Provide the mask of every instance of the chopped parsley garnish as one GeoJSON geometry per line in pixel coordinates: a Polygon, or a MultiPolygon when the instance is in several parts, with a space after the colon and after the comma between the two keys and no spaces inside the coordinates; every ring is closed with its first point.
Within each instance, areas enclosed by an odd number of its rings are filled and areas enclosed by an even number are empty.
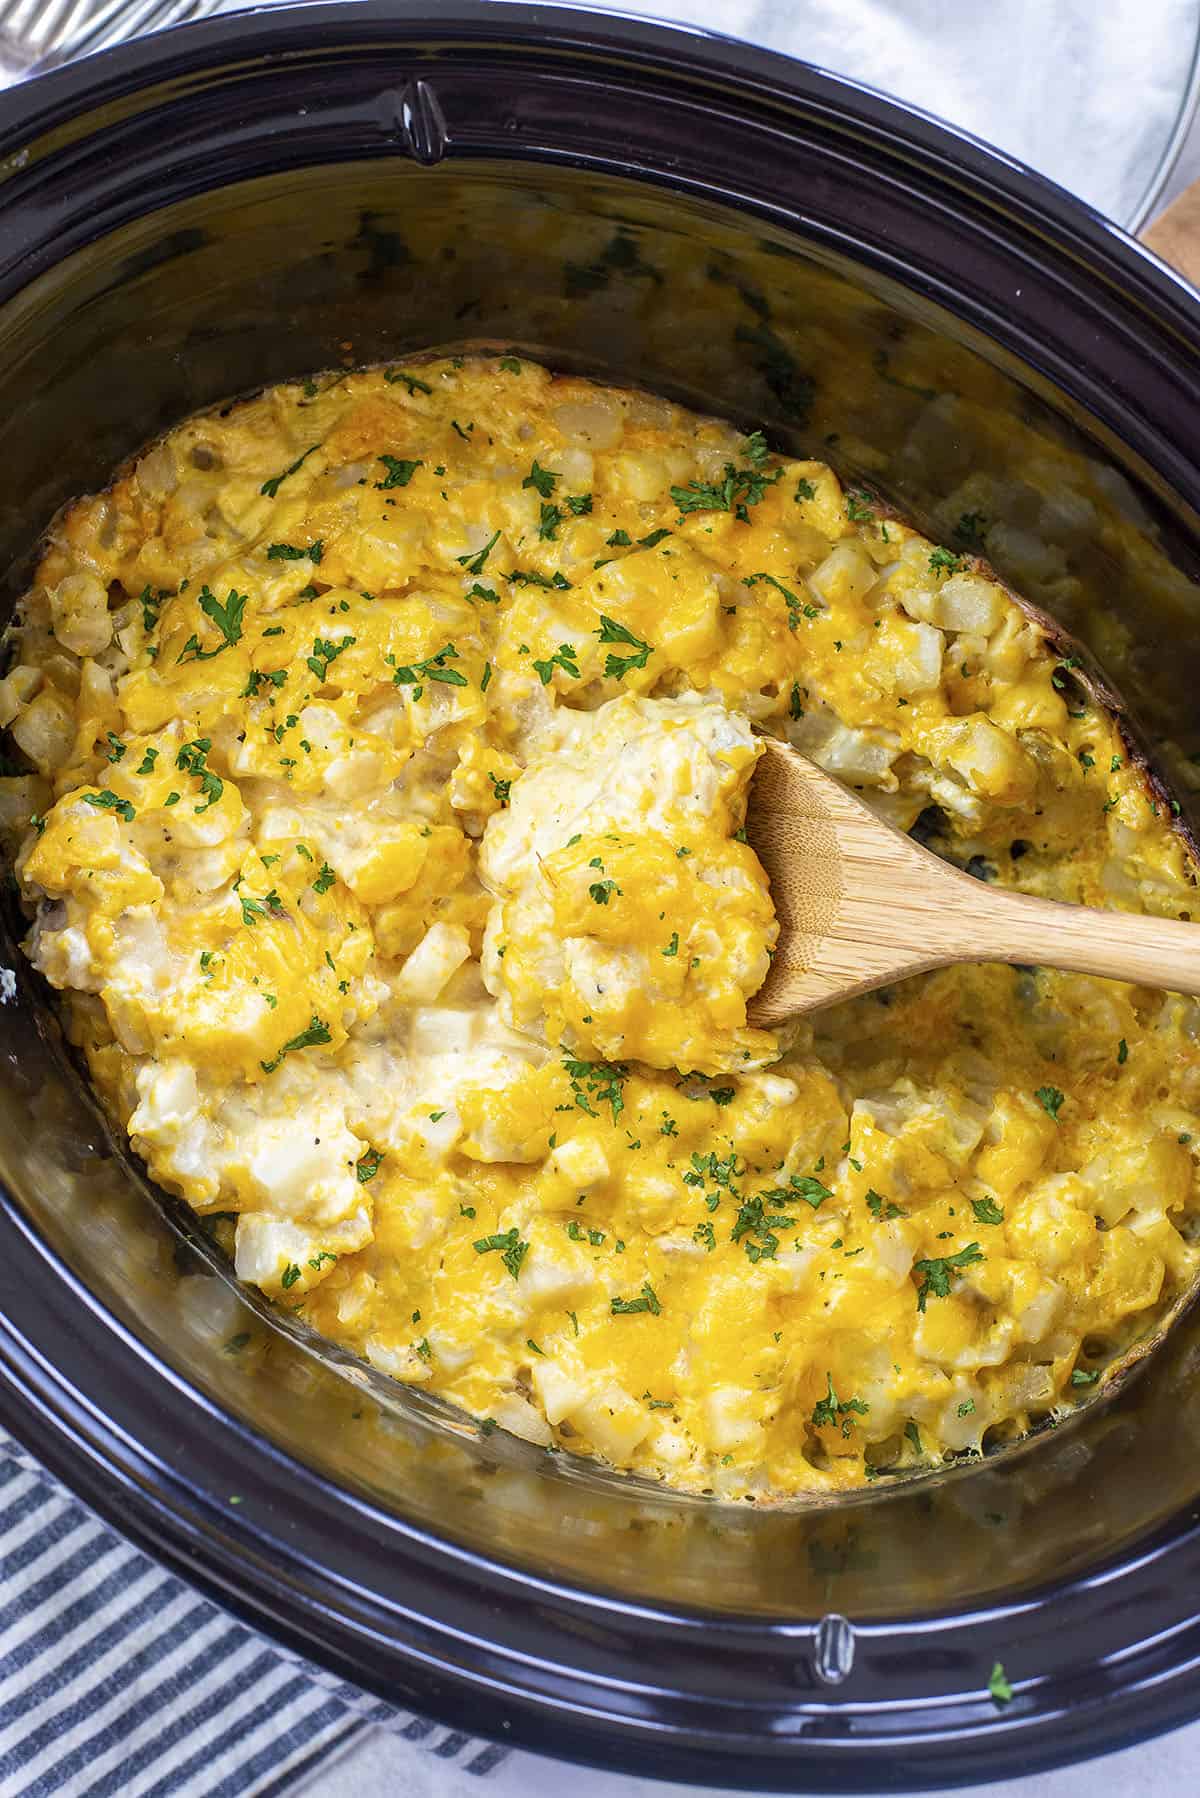
{"type": "Polygon", "coordinates": [[[588,1062],[566,1058],[563,1063],[571,1085],[576,1106],[594,1118],[599,1115],[589,1101],[589,1097],[600,1103],[609,1103],[614,1124],[624,1107],[622,1086],[629,1073],[628,1067],[622,1063],[588,1062]]]}
{"type": "Polygon", "coordinates": [[[875,514],[868,494],[860,490],[847,490],[845,497],[847,516],[851,522],[860,523],[874,522],[875,514]]]}
{"type": "Polygon", "coordinates": [[[801,617],[812,618],[819,616],[819,608],[810,602],[803,601],[773,575],[765,572],[760,572],[744,577],[744,584],[749,587],[764,582],[776,589],[784,598],[787,605],[789,629],[796,632],[801,617]]]}
{"type": "Polygon", "coordinates": [[[389,384],[404,384],[408,393],[411,397],[416,393],[431,394],[433,390],[431,386],[422,381],[403,370],[387,370],[384,375],[385,381],[389,384]]]}
{"type": "Polygon", "coordinates": [[[303,464],[319,446],[314,443],[287,468],[280,474],[265,481],[260,488],[260,493],[265,496],[271,498],[275,497],[281,484],[292,475],[298,471],[303,464]]]}
{"type": "Polygon", "coordinates": [[[314,639],[312,652],[306,659],[307,666],[322,684],[327,680],[329,667],[334,660],[358,640],[352,635],[346,635],[338,643],[318,637],[314,639]]]}
{"type": "Polygon", "coordinates": [[[287,1263],[281,1277],[281,1285],[284,1290],[289,1290],[301,1277],[301,1269],[296,1263],[287,1263]]]}
{"type": "Polygon", "coordinates": [[[841,1435],[849,1437],[852,1427],[852,1414],[867,1416],[871,1407],[856,1397],[842,1401],[837,1398],[830,1373],[827,1372],[827,1396],[817,1403],[812,1414],[812,1422],[817,1428],[838,1426],[840,1420],[841,1435]]]}
{"type": "Polygon", "coordinates": [[[471,575],[477,576],[481,574],[489,556],[500,536],[498,529],[483,548],[477,552],[468,552],[455,558],[471,575]]]}
{"type": "Polygon", "coordinates": [[[558,472],[542,468],[535,457],[528,474],[522,481],[522,489],[534,489],[544,499],[549,499],[560,476],[558,472]]]}
{"type": "Polygon", "coordinates": [[[413,460],[395,457],[389,454],[381,454],[377,459],[382,462],[387,471],[385,480],[374,482],[376,490],[385,490],[407,487],[416,471],[425,464],[422,459],[413,460]]]}
{"type": "Polygon", "coordinates": [[[904,1434],[918,1456],[923,1455],[924,1452],[918,1426],[915,1421],[910,1419],[905,1425],[904,1434]]]}
{"type": "Polygon", "coordinates": [[[520,360],[511,354],[500,358],[498,365],[501,370],[519,375],[522,371],[522,366],[520,360]]]}
{"type": "Polygon", "coordinates": [[[663,527],[655,530],[638,540],[639,546],[646,549],[654,548],[659,543],[672,534],[671,529],[663,527]]]}
{"type": "Polygon", "coordinates": [[[291,561],[308,560],[317,565],[323,560],[324,541],[319,539],[307,546],[294,546],[284,543],[274,543],[269,546],[267,551],[268,561],[291,561]]]}
{"type": "Polygon", "coordinates": [[[106,734],[109,747],[105,752],[109,763],[115,763],[120,761],[126,753],[127,747],[110,729],[106,734]]]}
{"type": "Polygon", "coordinates": [[[514,584],[536,587],[547,590],[569,590],[572,585],[560,571],[556,571],[551,578],[536,571],[525,571],[513,569],[504,577],[514,584]]]}
{"type": "Polygon", "coordinates": [[[678,956],[679,946],[679,935],[677,931],[672,933],[671,939],[668,944],[661,952],[664,957],[671,958],[678,956]]]}
{"type": "Polygon", "coordinates": [[[593,497],[591,493],[565,496],[565,504],[569,512],[574,516],[588,516],[593,510],[593,497]]]}
{"type": "Polygon", "coordinates": [[[181,746],[176,757],[176,766],[180,771],[198,778],[205,802],[193,808],[198,815],[206,811],[219,801],[223,792],[223,780],[206,766],[206,758],[211,746],[211,739],[204,737],[181,746]]]}
{"type": "Polygon", "coordinates": [[[323,862],[318,874],[311,884],[314,891],[323,895],[335,884],[337,876],[335,872],[328,864],[323,862]]]}
{"type": "Polygon", "coordinates": [[[729,1237],[732,1242],[744,1241],[745,1253],[752,1264],[776,1258],[779,1240],[775,1230],[794,1228],[796,1219],[767,1211],[765,1202],[788,1203],[788,1195],[778,1190],[740,1199],[737,1217],[729,1237]]]}
{"type": "Polygon", "coordinates": [[[605,662],[604,673],[606,678],[620,679],[632,669],[644,669],[650,656],[654,651],[653,646],[637,637],[624,626],[606,615],[601,614],[600,627],[597,633],[601,644],[620,644],[631,648],[635,652],[627,656],[619,656],[610,652],[605,662]]]}
{"type": "Polygon", "coordinates": [[[507,1232],[495,1233],[474,1241],[473,1246],[476,1253],[481,1254],[493,1251],[499,1252],[504,1265],[514,1281],[518,1279],[521,1267],[529,1248],[529,1243],[521,1238],[517,1227],[513,1226],[507,1232]]]}
{"type": "Polygon", "coordinates": [[[499,597],[493,589],[484,586],[477,581],[469,590],[466,596],[469,599],[479,599],[492,604],[499,604],[499,597]]]}
{"type": "Polygon", "coordinates": [[[260,1062],[263,1071],[269,1073],[274,1071],[288,1054],[312,1046],[327,1044],[331,1041],[331,1034],[327,1025],[314,1013],[307,1028],[283,1044],[276,1056],[269,1062],[260,1062]]]}
{"type": "Polygon", "coordinates": [[[263,686],[271,686],[279,690],[287,679],[287,670],[282,668],[268,671],[252,670],[248,676],[247,683],[240,696],[245,697],[255,697],[263,686]]]}
{"type": "Polygon", "coordinates": [[[159,611],[163,601],[168,595],[164,590],[155,591],[147,583],[139,596],[138,603],[142,606],[143,620],[143,627],[147,634],[153,631],[157,624],[159,611]]]}
{"type": "Polygon", "coordinates": [[[117,794],[106,788],[94,793],[88,793],[83,796],[86,802],[98,809],[114,811],[127,822],[132,822],[135,817],[135,809],[129,800],[120,798],[117,794]]]}
{"type": "Polygon", "coordinates": [[[800,687],[798,683],[793,682],[791,689],[789,704],[789,716],[794,720],[800,720],[804,715],[804,709],[802,703],[800,687]]]}
{"type": "Polygon", "coordinates": [[[632,540],[629,534],[623,529],[619,528],[605,541],[608,547],[626,547],[632,545],[632,540]]]}
{"type": "Polygon", "coordinates": [[[610,1310],[612,1315],[624,1315],[642,1312],[646,1312],[656,1316],[660,1315],[662,1307],[649,1281],[643,1281],[639,1298],[626,1300],[616,1297],[611,1298],[610,1310]]]}
{"type": "Polygon", "coordinates": [[[996,1661],[993,1665],[988,1682],[988,1691],[994,1703],[998,1706],[1004,1706],[1014,1698],[1014,1690],[1005,1673],[1002,1662],[996,1661]]]}
{"type": "Polygon", "coordinates": [[[797,481],[793,498],[795,503],[813,500],[816,496],[816,488],[808,479],[801,477],[797,481]]]}
{"type": "Polygon", "coordinates": [[[607,905],[612,894],[622,895],[622,891],[615,880],[607,878],[589,885],[588,891],[591,898],[596,905],[607,905]]]}
{"type": "Polygon", "coordinates": [[[1004,1220],[1004,1211],[990,1196],[982,1199],[974,1199],[970,1201],[972,1210],[977,1223],[990,1225],[1000,1225],[1004,1220]]]}
{"type": "Polygon", "coordinates": [[[242,626],[247,597],[231,589],[224,604],[217,599],[205,584],[197,597],[197,602],[205,615],[213,621],[221,632],[224,640],[215,650],[203,650],[195,633],[190,637],[178,659],[179,663],[195,660],[211,659],[239,641],[242,636],[242,626]]]}
{"type": "Polygon", "coordinates": [[[398,686],[413,686],[413,701],[419,701],[423,692],[423,682],[430,681],[464,688],[469,684],[467,678],[460,670],[447,666],[449,662],[459,659],[459,653],[453,643],[447,643],[434,655],[416,664],[395,667],[393,674],[393,683],[398,686]]]}
{"type": "Polygon", "coordinates": [[[1125,1038],[1120,1038],[1116,1058],[1119,1065],[1124,1065],[1128,1057],[1128,1046],[1125,1038]]]}
{"type": "Polygon", "coordinates": [[[493,788],[494,795],[498,803],[503,806],[508,804],[512,783],[511,779],[500,780],[493,772],[489,771],[488,776],[493,788]]]}
{"type": "Polygon", "coordinates": [[[777,1204],[787,1204],[802,1201],[815,1210],[826,1200],[833,1197],[833,1192],[814,1175],[791,1174],[787,1187],[774,1188],[762,1196],[777,1204]]]}
{"type": "Polygon", "coordinates": [[[919,1312],[924,1313],[928,1296],[945,1297],[950,1296],[952,1271],[983,1261],[985,1257],[978,1243],[973,1242],[951,1256],[921,1259],[914,1262],[914,1271],[922,1275],[922,1282],[917,1295],[917,1307],[919,1312]]]}
{"type": "Polygon", "coordinates": [[[929,568],[933,573],[956,574],[962,569],[962,558],[946,548],[940,546],[934,548],[929,557],[929,568]]]}
{"type": "Polygon", "coordinates": [[[679,509],[681,518],[693,512],[711,510],[730,512],[741,522],[749,522],[749,507],[762,501],[768,488],[782,477],[782,467],[768,475],[761,471],[761,456],[754,466],[738,469],[731,463],[725,463],[720,483],[708,483],[695,480],[683,486],[671,485],[670,497],[679,509]]]}
{"type": "Polygon", "coordinates": [[[962,1418],[974,1414],[976,1409],[974,1398],[968,1398],[959,1404],[956,1408],[957,1417],[962,1418]]]}
{"type": "Polygon", "coordinates": [[[261,900],[251,895],[238,891],[243,923],[248,926],[254,926],[261,917],[269,915],[278,919],[286,916],[281,900],[274,888],[261,900]]]}
{"type": "Polygon", "coordinates": [[[1099,1370],[1090,1371],[1077,1368],[1072,1370],[1070,1383],[1074,1386],[1089,1386],[1096,1383],[1100,1377],[1099,1370]]]}
{"type": "Polygon", "coordinates": [[[361,1184],[365,1184],[375,1177],[384,1157],[383,1153],[370,1147],[356,1163],[356,1171],[357,1181],[361,1184]]]}
{"type": "Polygon", "coordinates": [[[558,505],[543,502],[540,508],[539,527],[538,534],[539,540],[552,541],[556,539],[558,528],[564,516],[558,505]]]}
{"type": "Polygon", "coordinates": [[[907,1215],[903,1208],[894,1202],[885,1198],[869,1187],[865,1196],[868,1208],[873,1218],[877,1221],[889,1220],[907,1215]]]}
{"type": "Polygon", "coordinates": [[[1048,1115],[1056,1121],[1059,1121],[1059,1111],[1065,1099],[1065,1094],[1059,1089],[1053,1086],[1047,1085],[1037,1089],[1034,1095],[1048,1115]]]}
{"type": "Polygon", "coordinates": [[[551,656],[545,659],[534,659],[533,666],[544,686],[550,683],[555,668],[559,666],[569,678],[576,679],[581,678],[577,659],[579,651],[570,643],[562,643],[551,656]]]}

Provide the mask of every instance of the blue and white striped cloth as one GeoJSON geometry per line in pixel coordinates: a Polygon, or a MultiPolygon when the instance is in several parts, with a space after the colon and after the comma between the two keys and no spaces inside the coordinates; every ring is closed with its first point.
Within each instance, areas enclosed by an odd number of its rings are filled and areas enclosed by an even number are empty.
{"type": "Polygon", "coordinates": [[[290,1791],[325,1758],[339,1753],[373,1725],[391,1729],[463,1771],[485,1775],[509,1752],[398,1711],[279,1648],[226,1614],[136,1550],[63,1488],[12,1440],[0,1432],[0,1793],[5,1798],[260,1798],[290,1791]]]}

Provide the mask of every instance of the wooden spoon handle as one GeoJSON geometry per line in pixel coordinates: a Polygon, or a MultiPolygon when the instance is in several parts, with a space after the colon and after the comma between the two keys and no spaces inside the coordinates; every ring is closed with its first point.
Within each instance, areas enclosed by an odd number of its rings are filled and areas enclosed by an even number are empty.
{"type": "Polygon", "coordinates": [[[974,959],[1037,964],[1193,994],[1200,994],[1200,930],[1196,923],[1162,919],[1118,911],[1100,911],[1006,892],[981,895],[970,905],[978,946],[974,959]]]}

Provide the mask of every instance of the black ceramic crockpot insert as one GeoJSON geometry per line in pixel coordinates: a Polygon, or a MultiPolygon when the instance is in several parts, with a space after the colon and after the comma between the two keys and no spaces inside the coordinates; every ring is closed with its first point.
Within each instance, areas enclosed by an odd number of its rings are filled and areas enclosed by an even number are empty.
{"type": "MultiPolygon", "coordinates": [[[[1118,231],[1054,188],[960,136],[847,83],[734,43],[581,10],[453,0],[440,6],[344,4],[244,13],[117,51],[0,96],[0,555],[12,604],[36,539],[58,506],[189,410],[307,371],[479,340],[669,393],[872,479],[936,534],[968,473],[984,483],[997,566],[1092,645],[1154,739],[1199,747],[1197,300],[1118,231]]],[[[814,1512],[682,1500],[495,1436],[277,1324],[232,1285],[191,1217],[148,1189],[106,1134],[14,944],[11,912],[0,1049],[0,1419],[101,1513],[248,1620],[363,1685],[466,1729],[620,1769],[766,1789],[896,1790],[1027,1772],[1182,1722],[1198,1708],[1198,1326],[1188,1319],[1127,1391],[1011,1455],[814,1512]],[[1003,1709],[986,1692],[997,1659],[1016,1689],[1003,1709]]]]}

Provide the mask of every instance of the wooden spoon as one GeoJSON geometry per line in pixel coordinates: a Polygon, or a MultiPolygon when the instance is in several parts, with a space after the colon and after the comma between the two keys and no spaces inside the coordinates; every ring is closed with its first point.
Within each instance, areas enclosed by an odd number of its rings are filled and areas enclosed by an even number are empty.
{"type": "Polygon", "coordinates": [[[768,978],[749,1006],[749,1022],[770,1028],[795,1015],[910,975],[952,963],[986,961],[1045,965],[1193,994],[1200,993],[1200,925],[1048,901],[995,888],[952,867],[874,815],[861,800],[801,754],[774,739],[764,739],[765,752],[757,764],[751,789],[746,835],[767,873],[781,931],[768,978]]]}

